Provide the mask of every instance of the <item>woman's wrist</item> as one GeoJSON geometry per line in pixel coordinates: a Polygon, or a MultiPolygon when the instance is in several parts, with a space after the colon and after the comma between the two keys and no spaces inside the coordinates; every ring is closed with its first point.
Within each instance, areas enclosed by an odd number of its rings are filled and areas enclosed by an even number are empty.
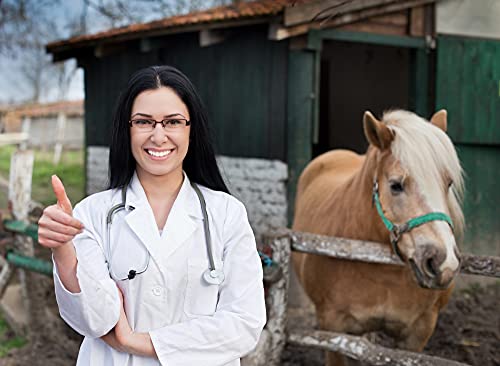
{"type": "Polygon", "coordinates": [[[157,358],[149,333],[138,333],[132,332],[121,342],[123,346],[127,353],[133,354],[141,356],[152,357],[157,358]]]}
{"type": "Polygon", "coordinates": [[[73,293],[77,293],[81,291],[76,275],[77,260],[76,251],[72,242],[72,240],[63,245],[52,249],[53,258],[60,278],[67,290],[73,293]]]}

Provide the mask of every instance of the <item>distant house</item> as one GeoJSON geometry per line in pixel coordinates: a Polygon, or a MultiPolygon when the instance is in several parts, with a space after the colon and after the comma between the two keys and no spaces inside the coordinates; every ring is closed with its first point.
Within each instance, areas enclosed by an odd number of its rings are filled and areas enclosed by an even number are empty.
{"type": "Polygon", "coordinates": [[[36,148],[46,149],[53,148],[57,142],[62,143],[65,148],[79,149],[84,147],[84,117],[83,100],[76,101],[62,101],[53,103],[20,105],[15,107],[5,108],[0,117],[4,132],[28,132],[29,135],[28,146],[36,148]]]}
{"type": "Polygon", "coordinates": [[[178,67],[195,83],[208,108],[223,168],[233,190],[247,205],[252,225],[257,232],[288,223],[292,215],[296,183],[300,172],[313,157],[331,148],[349,148],[362,153],[366,148],[361,121],[363,112],[368,109],[378,115],[390,108],[410,109],[427,118],[440,107],[449,110],[449,133],[457,145],[468,178],[465,211],[469,224],[466,241],[470,244],[469,251],[500,253],[500,228],[498,224],[500,192],[495,186],[500,177],[497,168],[500,151],[500,100],[498,92],[500,76],[499,8],[496,0],[459,1],[417,0],[356,0],[345,2],[326,0],[260,0],[230,5],[54,42],[47,46],[55,61],[76,58],[85,75],[85,121],[87,160],[87,192],[104,188],[112,110],[120,90],[133,71],[149,65],[168,64],[178,67]]]}

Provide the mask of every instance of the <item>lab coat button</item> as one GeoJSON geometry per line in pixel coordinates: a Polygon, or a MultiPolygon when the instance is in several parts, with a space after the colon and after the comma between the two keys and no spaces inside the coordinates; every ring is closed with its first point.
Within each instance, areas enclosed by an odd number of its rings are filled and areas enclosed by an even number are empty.
{"type": "Polygon", "coordinates": [[[160,296],[162,293],[162,287],[158,286],[154,286],[156,287],[153,287],[152,291],[155,296],[160,296]]]}

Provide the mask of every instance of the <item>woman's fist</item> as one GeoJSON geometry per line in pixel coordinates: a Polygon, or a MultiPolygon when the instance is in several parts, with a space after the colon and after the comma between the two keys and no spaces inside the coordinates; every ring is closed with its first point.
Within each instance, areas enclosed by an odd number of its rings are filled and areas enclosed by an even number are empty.
{"type": "Polygon", "coordinates": [[[43,246],[49,248],[58,248],[70,242],[77,234],[81,233],[84,227],[83,224],[72,216],[72,206],[70,201],[66,194],[65,189],[60,179],[56,175],[52,175],[52,184],[53,190],[57,199],[57,203],[45,208],[41,217],[38,223],[38,242],[43,246]]]}

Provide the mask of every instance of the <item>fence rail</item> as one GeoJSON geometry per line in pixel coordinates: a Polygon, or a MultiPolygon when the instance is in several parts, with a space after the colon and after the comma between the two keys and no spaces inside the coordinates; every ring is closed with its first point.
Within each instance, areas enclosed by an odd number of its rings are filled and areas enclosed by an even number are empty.
{"type": "MultiPolygon", "coordinates": [[[[285,236],[290,239],[293,250],[313,254],[324,255],[337,258],[375,263],[399,265],[405,265],[397,256],[393,254],[389,246],[381,243],[333,237],[331,237],[283,229],[276,233],[280,236],[285,236]]],[[[462,257],[460,273],[500,278],[500,257],[475,255],[463,252],[462,257]]]]}
{"type": "MultiPolygon", "coordinates": [[[[268,321],[267,328],[271,339],[266,339],[269,356],[267,366],[278,366],[286,341],[300,345],[311,346],[341,353],[354,359],[374,365],[411,365],[462,366],[466,364],[427,355],[382,347],[371,343],[366,339],[345,334],[312,330],[307,333],[293,333],[286,336],[286,312],[288,297],[289,278],[288,274],[291,250],[344,259],[376,263],[398,265],[405,265],[402,261],[394,255],[389,247],[381,243],[340,238],[293,231],[289,229],[283,228],[265,236],[265,245],[270,247],[273,261],[278,267],[282,274],[278,280],[269,284],[267,301],[268,307],[268,321]]],[[[500,257],[471,255],[462,253],[461,273],[500,278],[500,257]]]]}

